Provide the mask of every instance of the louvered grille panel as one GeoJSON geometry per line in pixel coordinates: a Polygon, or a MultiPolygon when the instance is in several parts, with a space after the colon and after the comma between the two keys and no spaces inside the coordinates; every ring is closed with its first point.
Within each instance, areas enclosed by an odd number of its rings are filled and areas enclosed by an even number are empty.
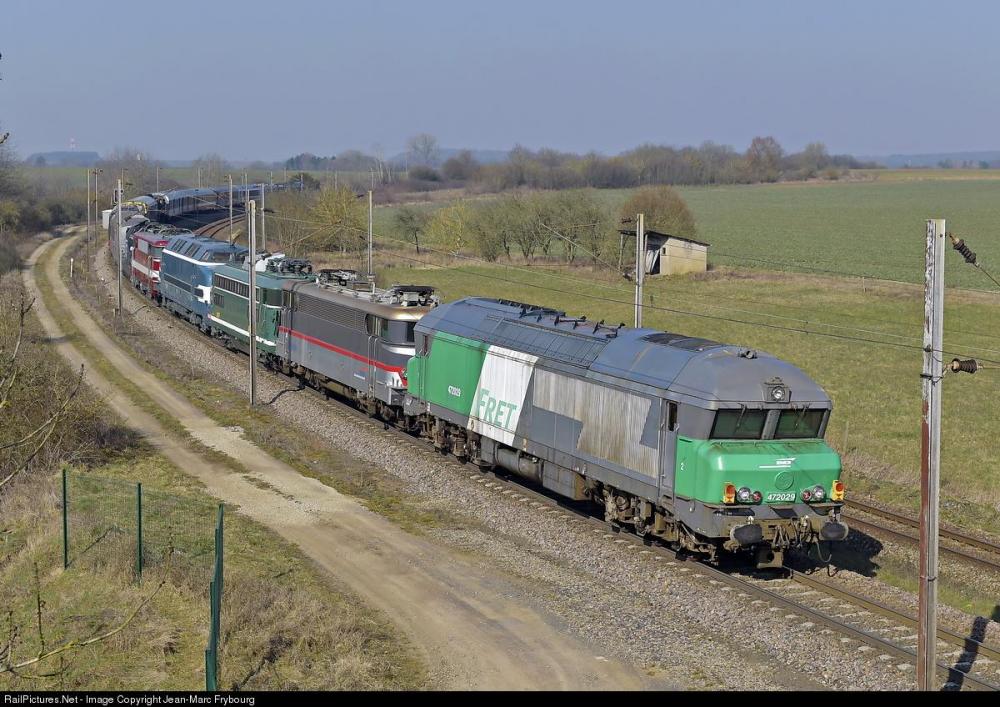
{"type": "Polygon", "coordinates": [[[356,329],[364,328],[364,313],[347,307],[299,292],[295,298],[296,304],[295,309],[296,313],[306,314],[328,322],[356,329]]]}

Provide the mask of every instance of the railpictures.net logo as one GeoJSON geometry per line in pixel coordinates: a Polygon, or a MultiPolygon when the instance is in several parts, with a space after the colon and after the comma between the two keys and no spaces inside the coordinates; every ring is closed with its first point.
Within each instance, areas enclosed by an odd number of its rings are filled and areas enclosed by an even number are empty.
{"type": "Polygon", "coordinates": [[[5,693],[3,704],[15,706],[46,705],[97,705],[101,707],[111,707],[115,705],[123,705],[127,707],[151,707],[155,705],[220,705],[225,707],[240,706],[255,707],[255,696],[237,696],[218,694],[207,695],[194,693],[184,694],[99,694],[74,693],[53,694],[5,693]]]}

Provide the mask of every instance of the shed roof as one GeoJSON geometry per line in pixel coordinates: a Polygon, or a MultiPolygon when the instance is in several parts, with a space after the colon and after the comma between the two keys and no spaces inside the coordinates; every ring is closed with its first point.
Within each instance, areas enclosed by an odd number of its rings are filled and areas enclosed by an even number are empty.
{"type": "MultiPolygon", "coordinates": [[[[670,239],[691,243],[707,247],[710,247],[709,243],[691,238],[664,233],[648,229],[645,231],[647,243],[651,238],[663,242],[670,239]]],[[[624,235],[635,236],[636,232],[635,229],[623,229],[618,232],[624,235]]]]}

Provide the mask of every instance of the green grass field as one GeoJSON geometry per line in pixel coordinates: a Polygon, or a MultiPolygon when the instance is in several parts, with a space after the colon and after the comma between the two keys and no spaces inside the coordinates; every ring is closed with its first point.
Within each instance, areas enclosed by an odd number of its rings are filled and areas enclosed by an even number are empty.
{"type": "MultiPolygon", "coordinates": [[[[711,244],[710,256],[714,263],[774,267],[748,258],[795,263],[781,267],[806,270],[812,268],[922,283],[926,218],[946,218],[948,229],[966,238],[985,264],[994,264],[1000,272],[1000,182],[988,180],[948,181],[889,181],[818,184],[801,184],[685,189],[681,190],[697,218],[700,236],[711,244]]],[[[949,261],[948,281],[951,285],[988,289],[992,284],[955,254],[949,261]]]]}

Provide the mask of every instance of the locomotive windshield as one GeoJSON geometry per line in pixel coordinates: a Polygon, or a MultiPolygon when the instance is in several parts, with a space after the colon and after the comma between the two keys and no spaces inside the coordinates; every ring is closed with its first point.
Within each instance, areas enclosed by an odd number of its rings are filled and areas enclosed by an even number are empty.
{"type": "Polygon", "coordinates": [[[818,438],[826,410],[820,409],[813,410],[803,409],[801,410],[784,410],[780,414],[774,436],[779,439],[792,438],[818,438]]]}
{"type": "Polygon", "coordinates": [[[392,320],[388,322],[387,338],[391,343],[402,344],[414,344],[414,334],[415,322],[400,321],[392,320]]]}
{"type": "Polygon", "coordinates": [[[712,439],[761,439],[767,416],[767,410],[728,409],[728,410],[719,410],[716,415],[711,434],[712,439]]]}

